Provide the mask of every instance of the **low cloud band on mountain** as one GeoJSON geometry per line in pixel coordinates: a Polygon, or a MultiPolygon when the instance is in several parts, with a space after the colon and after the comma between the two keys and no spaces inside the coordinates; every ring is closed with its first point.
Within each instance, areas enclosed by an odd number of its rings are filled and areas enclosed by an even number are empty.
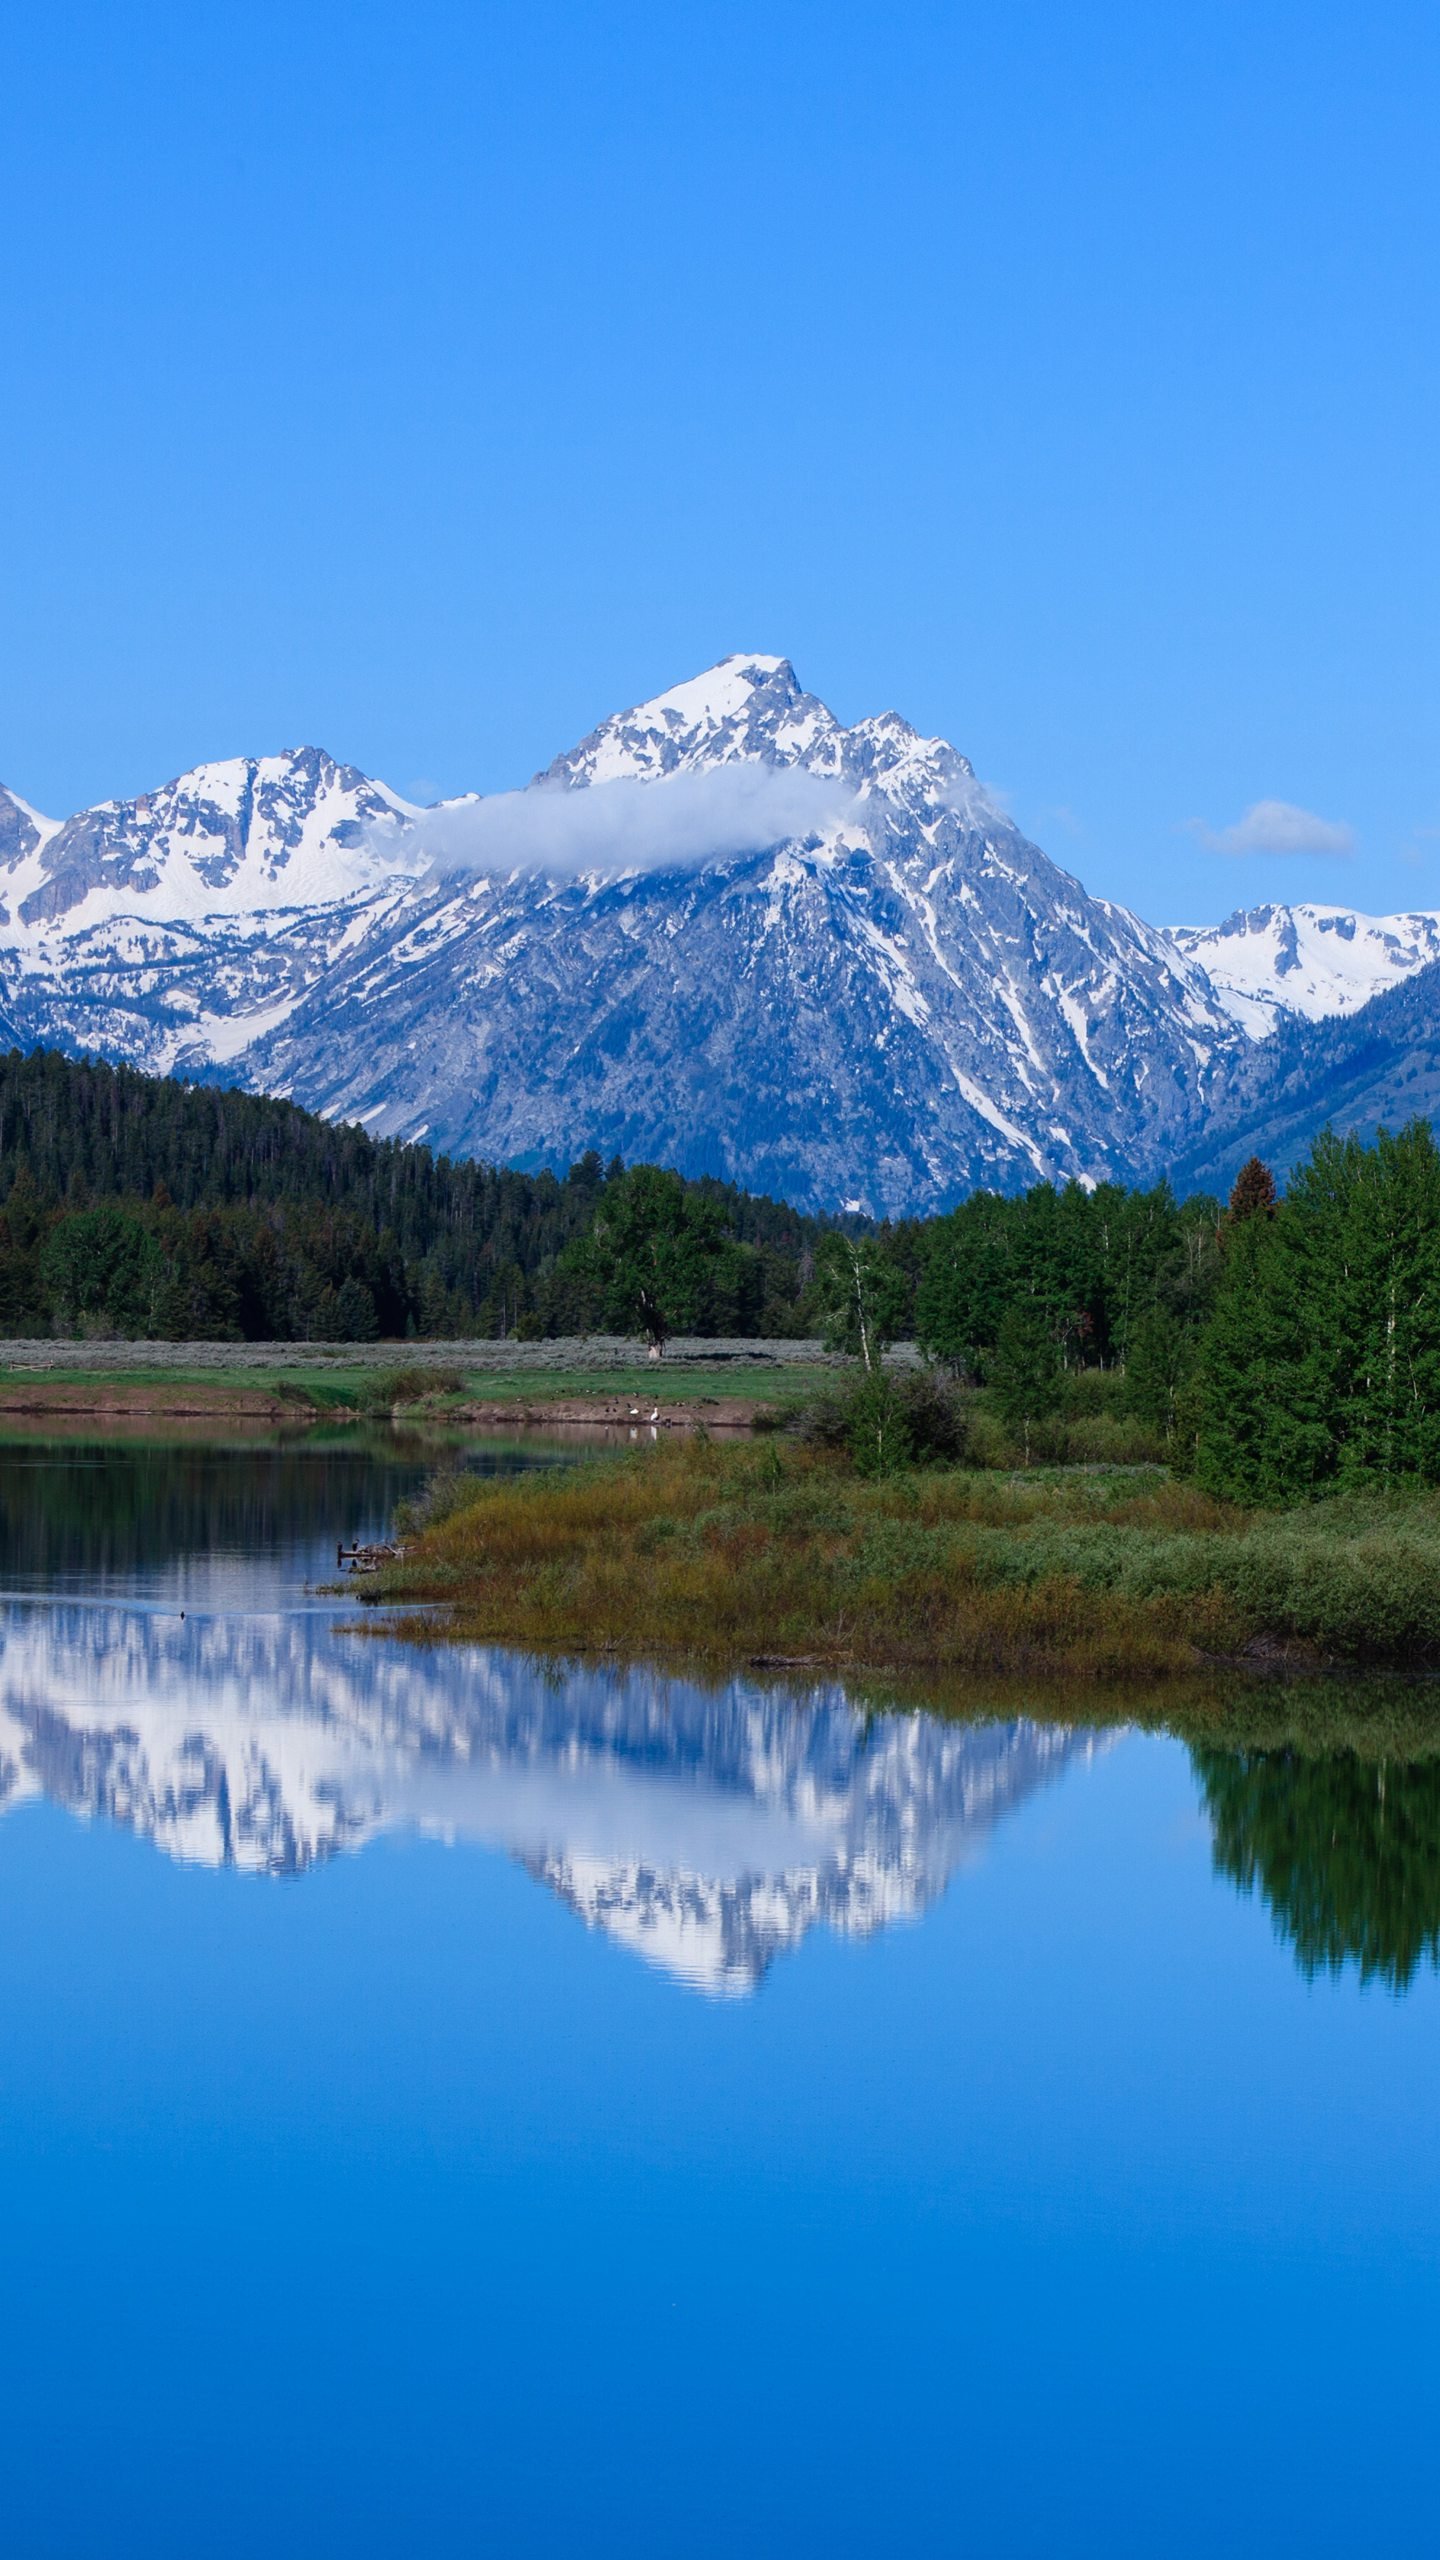
{"type": "Polygon", "coordinates": [[[605,875],[680,869],[816,836],[837,822],[862,822],[863,795],[837,778],[818,776],[800,768],[748,759],[651,779],[623,778],[577,787],[541,780],[529,788],[441,806],[414,822],[409,839],[442,872],[469,870],[488,872],[540,871],[562,875],[605,875]]]}

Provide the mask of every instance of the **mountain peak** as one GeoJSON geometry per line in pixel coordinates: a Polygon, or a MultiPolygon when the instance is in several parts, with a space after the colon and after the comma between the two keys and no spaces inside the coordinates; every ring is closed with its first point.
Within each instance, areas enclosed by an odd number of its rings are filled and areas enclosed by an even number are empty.
{"type": "Polygon", "coordinates": [[[386,787],[308,745],[260,758],[235,757],[206,762],[150,792],[98,804],[55,826],[8,793],[0,794],[0,866],[8,905],[21,931],[85,930],[104,914],[192,924],[204,916],[340,904],[374,889],[383,878],[414,868],[403,842],[404,823],[418,814],[386,787]]]}
{"type": "Polygon", "coordinates": [[[838,732],[838,722],[822,702],[802,690],[790,662],[782,657],[734,654],[685,682],[604,721],[571,752],[556,759],[538,780],[572,786],[626,779],[654,779],[744,759],[775,763],[798,763],[823,736],[838,732]]]}
{"type": "Polygon", "coordinates": [[[791,663],[783,657],[733,652],[696,676],[660,694],[627,716],[640,720],[653,715],[674,716],[687,725],[706,719],[726,720],[745,710],[759,693],[770,703],[778,695],[793,701],[801,692],[791,663]]]}
{"type": "Polygon", "coordinates": [[[12,868],[57,832],[60,822],[46,817],[17,794],[0,784],[0,868],[12,868]]]}
{"type": "Polygon", "coordinates": [[[224,1063],[251,1085],[443,1150],[528,1164],[571,1161],[582,1146],[710,1173],[820,1209],[855,1200],[877,1214],[907,1215],[980,1185],[1144,1175],[1192,1145],[1251,1040],[1287,1017],[1343,1014],[1440,957],[1440,914],[1368,919],[1339,909],[1259,907],[1203,932],[1162,933],[1087,892],[1022,835],[952,746],[884,709],[844,726],[781,656],[737,652],[602,724],[542,777],[551,789],[496,796],[447,868],[435,856],[443,822],[312,746],[206,764],[155,791],[51,824],[0,792],[0,1035],[125,1058],[153,1069],[224,1063]]]}
{"type": "Polygon", "coordinates": [[[683,683],[608,719],[536,778],[542,783],[570,788],[620,780],[657,780],[745,761],[776,766],[802,766],[855,792],[873,788],[914,808],[925,802],[957,806],[970,798],[973,767],[944,739],[924,737],[892,710],[872,715],[847,729],[821,700],[803,689],[788,658],[736,652],[683,683]]]}

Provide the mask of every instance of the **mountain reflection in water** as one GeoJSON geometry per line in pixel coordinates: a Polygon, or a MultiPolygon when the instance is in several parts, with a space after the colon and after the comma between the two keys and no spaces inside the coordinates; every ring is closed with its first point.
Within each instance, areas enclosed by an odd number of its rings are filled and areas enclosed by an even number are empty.
{"type": "MultiPolygon", "coordinates": [[[[389,1829],[503,1848],[594,1926],[683,1981],[716,1995],[743,1995],[817,1923],[857,1937],[923,1914],[1000,1817],[1110,1737],[1025,1716],[969,1723],[918,1712],[876,1714],[837,1681],[789,1691],[742,1678],[708,1687],[642,1670],[546,1667],[496,1648],[406,1644],[304,1592],[333,1569],[336,1537],[377,1534],[437,1461],[435,1447],[384,1431],[170,1446],[10,1441],[0,1473],[0,1812],[37,1796],[127,1826],[179,1861],[292,1877],[389,1829]]],[[[1229,1715],[1228,1749],[1196,1736],[1190,1752],[1219,1876],[1265,1901],[1302,1974],[1347,1969],[1399,1991],[1440,1959],[1440,1762],[1424,1702],[1398,1716],[1398,1749],[1383,1754],[1363,1698],[1348,1721],[1329,1692],[1317,1725],[1307,1725],[1303,1692],[1283,1689],[1229,1715]]],[[[463,1464],[503,1472],[563,1457],[540,1443],[467,1445],[463,1464]]]]}
{"type": "Polygon", "coordinates": [[[411,1645],[336,1625],[327,1611],[196,1615],[66,1601],[8,1604],[0,1615],[0,1805],[38,1794],[130,1827],[178,1859],[292,1876],[389,1828],[504,1847],[591,1924],[689,1984],[713,1994],[743,1995],[818,1922],[857,1936],[921,1914],[992,1824],[1066,1764],[1096,1748],[1093,1736],[1023,1720],[967,1727],[921,1713],[873,1717],[832,1685],[795,1698],[740,1679],[711,1690],[639,1670],[549,1669],[499,1650],[463,1645],[411,1645]]]}

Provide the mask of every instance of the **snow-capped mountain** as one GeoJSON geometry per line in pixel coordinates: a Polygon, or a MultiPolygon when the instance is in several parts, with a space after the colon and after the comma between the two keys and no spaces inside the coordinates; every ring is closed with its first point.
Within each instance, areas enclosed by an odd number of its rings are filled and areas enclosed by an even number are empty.
{"type": "Polygon", "coordinates": [[[604,725],[539,779],[540,808],[511,807],[477,841],[486,867],[442,877],[388,914],[244,1061],[259,1085],[382,1132],[521,1163],[562,1162],[582,1144],[724,1176],[808,1204],[897,1213],[949,1200],[977,1182],[1007,1187],[1045,1175],[1097,1177],[1173,1141],[1201,1109],[1209,1076],[1237,1031],[1200,972],[1157,933],[1086,893],[985,801],[964,758],[890,714],[844,729],[781,660],[739,660],[604,725]],[[665,859],[667,806],[678,849],[697,826],[731,827],[728,775],[769,774],[784,828],[753,812],[761,849],[665,859]],[[589,828],[610,831],[616,808],[643,820],[657,858],[618,877],[585,864],[589,828]],[[523,846],[536,813],[566,862],[505,868],[504,824],[523,846]],[[799,784],[808,785],[808,825],[793,822],[799,784]]]}
{"type": "Polygon", "coordinates": [[[1290,1016],[1315,1021],[1347,1015],[1440,957],[1440,913],[1420,911],[1378,918],[1335,906],[1263,905],[1236,912],[1216,927],[1176,928],[1170,936],[1183,953],[1202,967],[1217,995],[1251,1037],[1263,1038],[1290,1016]]]}
{"type": "Polygon", "coordinates": [[[1070,1763],[1102,1747],[1093,1736],[1024,1721],[968,1726],[918,1713],[877,1716],[832,1683],[797,1696],[738,1679],[714,1692],[642,1672],[550,1671],[496,1651],[461,1645],[414,1648],[355,1635],[317,1611],[240,1608],[191,1614],[111,1603],[12,1601],[0,1613],[0,1812],[38,1795],[136,1831],[177,1860],[265,1874],[297,1874],[394,1828],[506,1850],[591,1925],[691,1987],[716,1996],[744,1995],[817,1924],[857,1937],[921,1915],[1001,1818],[1070,1763]]]}
{"type": "Polygon", "coordinates": [[[1161,931],[1082,889],[991,804],[963,755],[887,712],[846,727],[775,657],[741,656],[612,719],[520,791],[420,810],[316,750],[205,766],[140,801],[109,803],[59,824],[0,791],[0,1034],[166,1070],[220,1072],[385,1134],[520,1165],[565,1164],[586,1147],[722,1175],[810,1206],[892,1214],[932,1209],[974,1186],[1154,1174],[1196,1144],[1247,1043],[1291,1013],[1343,1012],[1440,950],[1440,918],[1370,919],[1318,908],[1261,909],[1212,930],[1161,931]]]}
{"type": "Polygon", "coordinates": [[[203,1067],[234,1057],[284,1014],[424,867],[409,831],[419,813],[387,789],[314,749],[208,764],[136,801],[104,803],[61,824],[0,788],[0,1012],[21,1042],[93,1051],[156,1071],[203,1067]]]}

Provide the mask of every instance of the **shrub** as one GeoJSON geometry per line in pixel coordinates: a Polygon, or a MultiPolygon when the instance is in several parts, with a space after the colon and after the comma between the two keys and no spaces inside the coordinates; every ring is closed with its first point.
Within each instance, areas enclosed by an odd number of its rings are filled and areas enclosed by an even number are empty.
{"type": "MultiPolygon", "coordinates": [[[[1240,1510],[1152,1470],[1017,1476],[895,1464],[895,1439],[872,1466],[842,1440],[835,1454],[782,1441],[723,1449],[694,1440],[511,1481],[449,1473],[402,1521],[419,1550],[369,1596],[454,1601],[468,1630],[497,1640],[727,1658],[756,1653],[958,1672],[1061,1669],[1078,1676],[1171,1673],[1257,1646],[1303,1661],[1428,1663],[1440,1657],[1440,1498],[1332,1500],[1283,1514],[1240,1510]]],[[[878,1407],[854,1398],[851,1428],[873,1423],[878,1407]]],[[[888,1429],[903,1402],[903,1381],[889,1379],[888,1429]]]]}
{"type": "Polygon", "coordinates": [[[954,1384],[932,1369],[904,1373],[898,1383],[915,1463],[923,1465],[964,1465],[969,1451],[970,1399],[954,1384]]]}
{"type": "Polygon", "coordinates": [[[885,1475],[907,1466],[946,1466],[964,1464],[969,1446],[967,1399],[962,1391],[932,1370],[878,1371],[854,1374],[842,1385],[817,1397],[802,1409],[796,1427],[802,1440],[818,1450],[847,1454],[861,1475],[885,1475]]]}
{"type": "Polygon", "coordinates": [[[431,1397],[460,1391],[466,1383],[464,1373],[458,1369],[408,1364],[378,1373],[368,1386],[364,1399],[369,1410],[388,1411],[398,1406],[418,1403],[431,1397]]]}

